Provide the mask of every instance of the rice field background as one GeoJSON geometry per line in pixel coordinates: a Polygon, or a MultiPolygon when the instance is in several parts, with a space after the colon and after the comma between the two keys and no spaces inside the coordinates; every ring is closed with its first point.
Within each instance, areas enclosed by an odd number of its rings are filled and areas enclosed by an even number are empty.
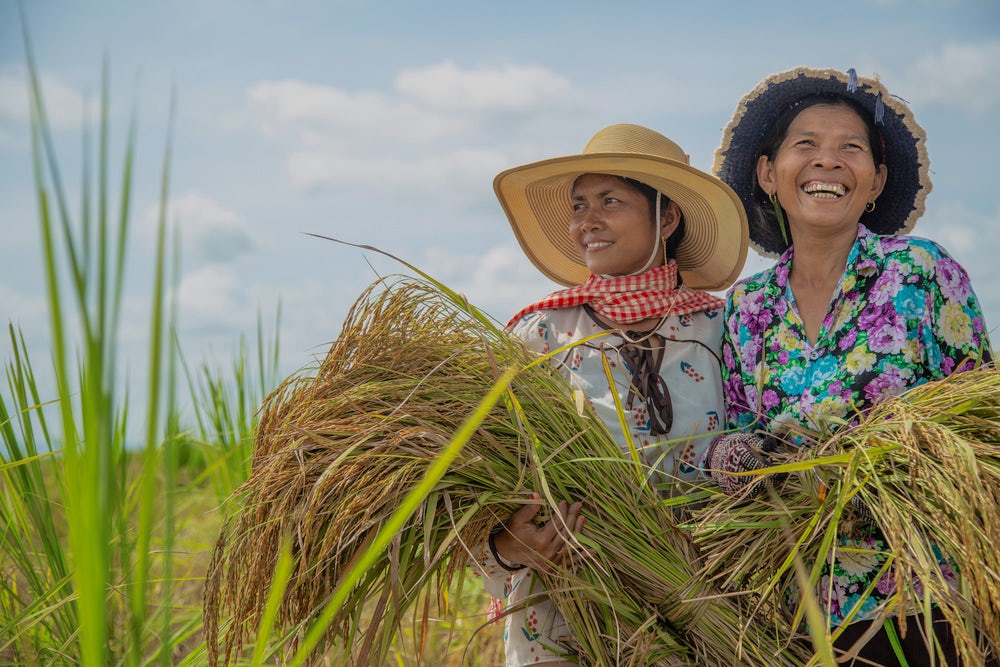
{"type": "MultiPolygon", "coordinates": [[[[496,346],[462,371],[482,384],[447,432],[430,433],[430,421],[414,425],[429,444],[445,445],[428,457],[398,511],[378,519],[396,530],[367,535],[362,547],[343,555],[345,587],[310,581],[276,530],[262,543],[260,525],[242,524],[238,499],[246,498],[261,420],[296,387],[294,378],[278,377],[280,310],[272,320],[260,315],[255,335],[234,341],[234,357],[226,368],[190,363],[175,333],[176,304],[172,301],[182,247],[169,223],[170,139],[168,130],[160,178],[160,212],[147,319],[144,401],[138,405],[116,353],[129,240],[135,133],[130,131],[122,156],[110,156],[107,118],[111,95],[105,75],[98,117],[84,141],[93,146],[81,175],[83,202],[71,206],[46,118],[39,80],[31,67],[33,163],[46,274],[52,349],[30,351],[13,323],[6,330],[0,406],[0,526],[0,665],[210,665],[233,610],[241,620],[231,664],[353,664],[359,641],[372,643],[380,665],[502,665],[501,626],[487,619],[488,595],[468,569],[438,558],[432,578],[423,576],[417,557],[399,558],[408,547],[430,561],[447,546],[414,544],[399,537],[407,520],[437,492],[429,482],[444,481],[454,491],[455,470],[483,486],[499,484],[474,456],[446,468],[494,407],[523,394],[503,393],[513,381],[496,346]],[[249,560],[232,557],[227,581],[213,572],[235,543],[250,557],[266,553],[262,571],[243,568],[249,560]],[[392,582],[412,583],[417,594],[399,605],[392,582]],[[241,595],[221,600],[218,584],[227,582],[241,595]],[[324,642],[336,630],[350,639],[328,647],[324,642]],[[297,599],[308,601],[309,615],[294,608],[297,599]],[[123,176],[112,183],[108,175],[115,167],[123,176]],[[385,621],[386,604],[399,613],[385,621]],[[42,378],[56,378],[48,394],[42,378]]],[[[858,494],[870,505],[901,499],[916,471],[881,477],[880,469],[902,470],[894,428],[904,421],[956,419],[962,434],[984,438],[985,448],[962,450],[985,482],[961,502],[985,509],[1000,501],[996,374],[974,378],[965,399],[925,417],[890,411],[848,443],[828,443],[831,453],[820,462],[791,459],[780,466],[790,480],[823,478],[828,495],[802,484],[794,506],[779,502],[765,520],[738,499],[710,505],[673,536],[636,511],[636,531],[609,532],[620,521],[595,522],[603,541],[588,544],[599,572],[615,571],[614,579],[572,578],[563,602],[580,608],[578,633],[587,651],[600,652],[607,635],[601,597],[614,598],[617,630],[635,620],[632,662],[663,649],[663,664],[687,664],[670,623],[651,628],[643,601],[627,593],[665,583],[663,617],[683,619],[701,657],[729,654],[738,641],[774,643],[794,631],[814,650],[781,652],[781,661],[743,664],[835,664],[815,603],[806,596],[795,622],[808,618],[812,631],[784,628],[767,596],[790,579],[814,585],[819,571],[802,568],[802,553],[819,563],[832,542],[849,497],[858,494]],[[719,579],[697,589],[698,606],[677,601],[678,577],[693,583],[697,575],[658,557],[633,565],[628,556],[692,549],[695,539],[710,557],[719,579]],[[758,582],[738,596],[717,595],[708,587],[752,578],[758,582]],[[749,539],[771,557],[745,571],[749,539]],[[745,613],[761,612],[760,636],[746,639],[745,613]]],[[[582,465],[631,479],[642,474],[625,458],[611,466],[603,441],[573,431],[575,417],[561,421],[570,430],[546,436],[557,441],[543,462],[519,458],[494,469],[515,475],[497,488],[516,489],[530,473],[535,487],[580,494],[579,476],[563,472],[582,465]]],[[[932,533],[943,544],[964,539],[961,556],[991,564],[948,609],[973,637],[978,623],[1000,619],[996,554],[982,555],[1000,539],[1000,509],[963,534],[932,533]]],[[[508,409],[522,418],[541,405],[541,419],[564,399],[520,389],[535,400],[508,409]]],[[[499,515],[469,513],[464,518],[470,543],[482,537],[499,515]]],[[[310,442],[332,442],[348,429],[334,419],[308,431],[310,442]]],[[[903,511],[889,511],[898,543],[918,541],[903,511]]],[[[385,396],[412,396],[431,373],[414,370],[415,385],[385,384],[385,396]]],[[[476,501],[461,507],[497,511],[514,506],[510,497],[476,501]]],[[[422,358],[440,370],[455,361],[472,362],[457,354],[444,359],[422,358]]],[[[476,310],[452,293],[449,303],[467,313],[476,310]]],[[[356,325],[381,321],[369,311],[360,311],[356,325]]],[[[610,491],[598,510],[612,512],[617,502],[610,491]]],[[[658,501],[638,495],[634,504],[645,511],[658,501]]],[[[704,489],[675,504],[712,498],[704,489]]],[[[471,339],[491,336],[489,327],[472,330],[471,339]]],[[[566,414],[574,413],[572,396],[565,394],[566,414]]],[[[459,396],[433,397],[459,405],[459,396]]],[[[370,397],[351,396],[355,408],[370,397]]],[[[719,656],[703,664],[726,664],[719,656]]],[[[494,422],[492,434],[508,427],[494,422]]]]}
{"type": "MultiPolygon", "coordinates": [[[[52,349],[28,349],[15,324],[8,324],[0,356],[4,361],[0,411],[0,665],[208,665],[203,629],[202,598],[209,560],[227,510],[226,500],[247,478],[258,410],[265,396],[277,386],[280,310],[270,323],[260,316],[256,336],[232,341],[235,352],[229,368],[190,364],[175,333],[176,308],[171,299],[181,247],[171,230],[166,209],[170,179],[170,137],[163,155],[157,249],[146,326],[149,341],[144,392],[134,391],[116,355],[130,227],[135,141],[134,125],[118,158],[109,155],[108,112],[111,99],[106,66],[98,119],[86,131],[87,156],[83,172],[67,176],[82,183],[83,199],[78,207],[69,203],[38,80],[29,52],[34,170],[39,214],[37,230],[43,240],[52,349]],[[148,396],[142,405],[129,401],[137,393],[148,396]],[[108,174],[119,168],[122,178],[112,183],[108,174]]],[[[498,664],[502,652],[497,625],[483,623],[488,599],[480,586],[464,586],[444,613],[406,618],[389,655],[395,665],[498,664]]],[[[262,625],[246,654],[233,664],[273,664],[284,638],[262,625]]],[[[336,650],[328,652],[325,660],[338,664],[336,650]]]]}

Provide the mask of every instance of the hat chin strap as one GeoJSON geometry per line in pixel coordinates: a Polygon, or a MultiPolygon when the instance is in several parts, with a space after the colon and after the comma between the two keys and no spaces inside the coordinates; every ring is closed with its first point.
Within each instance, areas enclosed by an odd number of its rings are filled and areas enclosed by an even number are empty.
{"type": "MultiPolygon", "coordinates": [[[[626,275],[631,276],[639,275],[646,272],[652,267],[658,256],[660,249],[660,239],[659,234],[655,234],[654,241],[650,255],[643,267],[637,271],[626,275]]],[[[656,194],[655,211],[655,221],[659,224],[661,213],[661,194],[658,190],[656,194]]],[[[602,278],[610,278],[617,277],[610,274],[602,274],[602,278]]]]}

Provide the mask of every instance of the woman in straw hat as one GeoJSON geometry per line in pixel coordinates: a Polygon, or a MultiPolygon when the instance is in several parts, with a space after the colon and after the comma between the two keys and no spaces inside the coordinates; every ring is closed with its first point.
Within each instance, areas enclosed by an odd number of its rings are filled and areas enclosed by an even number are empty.
{"type": "MultiPolygon", "coordinates": [[[[688,156],[671,140],[642,126],[621,124],[599,130],[580,154],[540,161],[504,171],[495,178],[494,188],[524,252],[542,273],[566,287],[521,310],[507,323],[510,331],[540,353],[571,346],[552,359],[579,392],[589,400],[625,449],[632,441],[665,480],[693,479],[709,435],[719,430],[723,406],[720,375],[721,299],[702,290],[725,290],[741,272],[749,242],[744,209],[733,191],[718,179],[690,166],[688,156]],[[629,434],[622,433],[617,404],[624,405],[629,434]],[[609,384],[604,366],[610,367],[614,382],[609,384]]],[[[554,518],[540,527],[533,522],[541,506],[528,503],[493,534],[479,564],[489,591],[510,604],[505,635],[506,664],[574,664],[568,628],[534,575],[560,557],[570,533],[582,528],[581,502],[562,501],[554,518]]]]}
{"type": "MultiPolygon", "coordinates": [[[[767,77],[741,100],[716,153],[715,172],[738,193],[748,212],[751,242],[762,255],[779,258],[773,267],[740,282],[729,292],[725,318],[723,375],[729,428],[758,430],[766,439],[747,433],[724,435],[713,442],[705,463],[724,490],[741,494],[751,477],[725,474],[762,468],[773,436],[798,427],[826,436],[883,397],[899,394],[908,388],[991,361],[990,345],[980,306],[964,269],[937,243],[907,235],[921,214],[931,187],[924,133],[902,100],[890,96],[880,82],[840,71],[799,68],[767,77]]],[[[846,539],[824,575],[820,597],[834,629],[849,622],[834,646],[846,649],[862,642],[896,585],[884,568],[888,554],[876,528],[869,526],[846,539]]],[[[915,621],[903,641],[910,664],[927,664],[928,650],[915,621]]],[[[883,627],[858,656],[875,660],[893,656],[889,635],[883,627]]],[[[942,629],[939,636],[956,664],[948,632],[942,629]]],[[[956,577],[945,557],[939,565],[943,577],[956,577]]]]}

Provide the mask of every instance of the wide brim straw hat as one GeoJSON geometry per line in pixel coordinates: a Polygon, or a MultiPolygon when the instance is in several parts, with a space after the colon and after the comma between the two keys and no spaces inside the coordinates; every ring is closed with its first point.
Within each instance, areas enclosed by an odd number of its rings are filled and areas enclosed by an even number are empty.
{"type": "Polygon", "coordinates": [[[891,95],[878,80],[858,77],[853,69],[843,72],[833,69],[797,68],[767,76],[740,100],[715,155],[713,172],[735,190],[747,209],[751,243],[757,252],[768,257],[777,257],[789,247],[776,223],[760,214],[760,206],[771,206],[757,186],[756,165],[762,140],[781,114],[807,96],[814,94],[834,94],[854,100],[872,114],[884,143],[884,161],[887,167],[887,180],[873,211],[864,213],[860,222],[877,234],[894,235],[910,232],[924,211],[926,197],[931,188],[925,133],[904,101],[891,95]]]}
{"type": "Polygon", "coordinates": [[[685,221],[685,237],[678,248],[676,260],[684,285],[694,289],[724,290],[736,280],[744,265],[749,243],[746,216],[740,200],[730,187],[717,178],[690,165],[688,155],[673,141],[647,128],[631,124],[617,124],[605,128],[596,133],[580,154],[548,159],[508,169],[495,176],[494,189],[525,254],[544,275],[564,286],[580,285],[590,277],[590,271],[570,238],[569,224],[572,211],[570,198],[572,183],[581,175],[589,173],[608,174],[630,178],[655,188],[679,206],[685,221]]]}

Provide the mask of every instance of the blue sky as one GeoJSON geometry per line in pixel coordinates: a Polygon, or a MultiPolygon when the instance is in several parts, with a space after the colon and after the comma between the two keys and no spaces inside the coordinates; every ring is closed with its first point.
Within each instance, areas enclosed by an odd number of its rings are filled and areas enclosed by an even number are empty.
{"type": "MultiPolygon", "coordinates": [[[[426,270],[502,321],[519,307],[555,288],[523,258],[491,189],[498,171],[523,162],[579,152],[595,130],[615,122],[646,124],[679,142],[696,166],[707,170],[738,99],[767,74],[800,65],[857,69],[864,76],[878,75],[891,92],[907,100],[927,134],[934,188],[914,233],[940,241],[971,273],[991,328],[1000,327],[1000,291],[994,282],[1000,249],[1000,215],[995,158],[1000,152],[1000,4],[994,0],[842,0],[836,3],[621,0],[613,3],[510,0],[502,3],[305,0],[78,0],[32,0],[24,5],[71,203],[79,201],[81,122],[86,107],[93,118],[104,56],[109,60],[112,91],[112,179],[120,173],[122,145],[133,109],[139,124],[130,272],[121,354],[129,358],[144,352],[153,228],[172,89],[177,95],[169,220],[181,230],[180,337],[189,360],[229,361],[242,333],[253,338],[258,311],[270,318],[281,300],[283,371],[290,372],[325,352],[353,301],[375,276],[402,268],[383,258],[314,238],[310,232],[378,246],[426,270]]],[[[15,0],[0,0],[0,321],[20,326],[36,359],[47,360],[48,338],[27,118],[24,47],[15,0]]],[[[751,252],[745,274],[767,266],[751,252]]]]}

